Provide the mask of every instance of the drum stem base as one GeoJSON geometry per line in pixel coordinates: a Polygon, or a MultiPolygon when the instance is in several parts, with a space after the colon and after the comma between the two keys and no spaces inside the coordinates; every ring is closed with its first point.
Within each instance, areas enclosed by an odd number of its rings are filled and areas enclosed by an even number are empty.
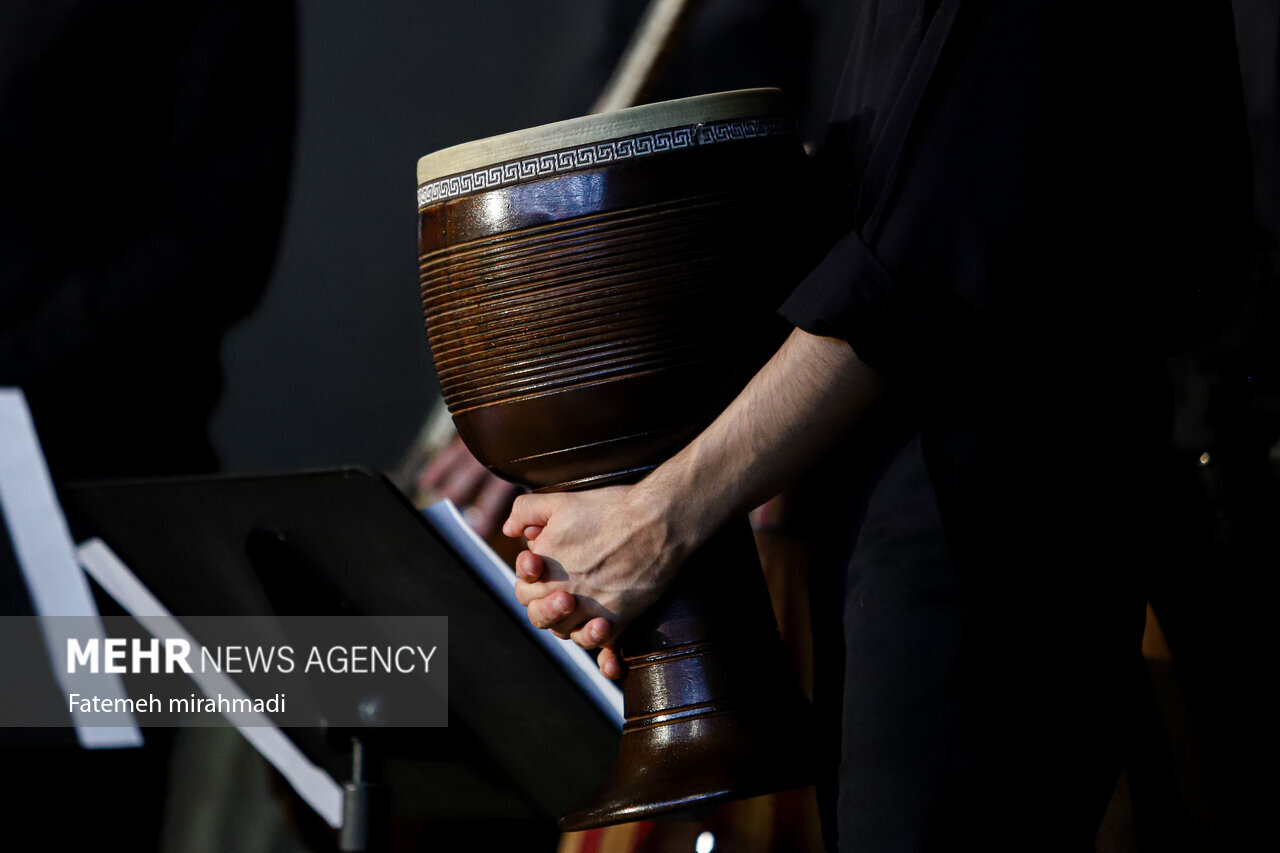
{"type": "Polygon", "coordinates": [[[622,635],[620,645],[627,672],[623,685],[626,720],[618,760],[607,782],[583,806],[560,819],[560,829],[572,831],[705,809],[727,801],[805,786],[812,781],[812,761],[810,708],[790,674],[748,526],[743,518],[721,530],[687,562],[669,594],[622,635]]]}

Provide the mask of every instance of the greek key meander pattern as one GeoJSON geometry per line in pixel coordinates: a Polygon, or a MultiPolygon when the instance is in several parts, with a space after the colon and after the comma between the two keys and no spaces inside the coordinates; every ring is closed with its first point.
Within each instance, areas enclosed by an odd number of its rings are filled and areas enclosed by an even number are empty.
{"type": "Polygon", "coordinates": [[[793,121],[783,116],[746,119],[736,119],[672,128],[560,150],[482,168],[434,180],[419,187],[417,199],[420,208],[474,192],[501,187],[521,181],[581,170],[605,164],[703,145],[790,134],[795,132],[793,121]]]}

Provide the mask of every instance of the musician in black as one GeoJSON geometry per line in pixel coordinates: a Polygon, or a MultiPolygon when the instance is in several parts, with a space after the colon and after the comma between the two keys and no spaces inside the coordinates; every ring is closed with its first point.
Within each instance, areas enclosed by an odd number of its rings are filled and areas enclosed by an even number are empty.
{"type": "Polygon", "coordinates": [[[163,3],[140,0],[105,4],[52,0],[6,3],[0,17],[0,385],[20,385],[27,397],[55,479],[214,471],[218,465],[208,438],[208,421],[221,389],[219,342],[228,328],[249,312],[266,287],[282,223],[293,147],[296,59],[292,3],[163,3]]]}
{"type": "MultiPolygon", "coordinates": [[[[283,218],[293,147],[296,57],[292,2],[160,2],[156,0],[11,0],[0,5],[0,384],[24,390],[55,482],[84,478],[213,472],[217,466],[207,427],[221,388],[219,344],[227,329],[249,311],[266,287],[283,218]]],[[[170,731],[151,729],[144,749],[94,752],[29,748],[50,739],[13,729],[3,734],[6,779],[0,788],[9,825],[36,831],[44,849],[82,850],[108,843],[120,849],[158,850],[166,801],[181,808],[193,798],[170,789],[204,773],[193,760],[169,777],[170,731]]],[[[0,613],[29,613],[20,579],[0,596],[0,613]]],[[[218,806],[200,802],[205,835],[218,806]]]]}
{"type": "Polygon", "coordinates": [[[1143,623],[1143,578],[1172,546],[1163,505],[1169,402],[1163,357],[1212,326],[1240,277],[1249,198],[1248,162],[1229,4],[1216,1],[1154,11],[1123,3],[1100,12],[1069,3],[863,1],[824,155],[833,226],[829,251],[783,306],[797,330],[731,406],[695,441],[638,485],[520,498],[504,530],[532,541],[518,562],[520,596],[534,622],[602,650],[601,669],[619,674],[613,638],[667,588],[684,558],[724,520],[769,498],[833,443],[870,441],[860,427],[874,411],[894,425],[861,516],[843,590],[843,728],[831,756],[840,850],[1089,850],[1118,771],[1143,623]]]}

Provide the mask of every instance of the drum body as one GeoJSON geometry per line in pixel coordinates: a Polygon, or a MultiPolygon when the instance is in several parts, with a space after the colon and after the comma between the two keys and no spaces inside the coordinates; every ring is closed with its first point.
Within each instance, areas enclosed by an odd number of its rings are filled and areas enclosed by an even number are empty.
{"type": "MultiPolygon", "coordinates": [[[[689,441],[719,413],[781,339],[774,310],[798,278],[805,209],[803,148],[775,90],[747,90],[657,104],[535,128],[438,152],[419,161],[419,241],[421,293],[432,355],[446,402],[463,439],[479,460],[501,476],[540,490],[567,490],[638,479],[689,441]]],[[[643,818],[806,783],[808,767],[797,741],[804,705],[786,667],[748,530],[741,523],[725,528],[686,563],[672,592],[628,630],[619,643],[629,670],[624,686],[628,718],[619,765],[596,801],[561,822],[572,829],[643,818]]]]}

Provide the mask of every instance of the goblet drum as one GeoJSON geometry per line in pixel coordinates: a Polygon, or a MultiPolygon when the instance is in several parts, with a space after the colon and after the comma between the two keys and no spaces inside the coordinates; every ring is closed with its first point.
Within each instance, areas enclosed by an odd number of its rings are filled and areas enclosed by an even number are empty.
{"type": "MultiPolygon", "coordinates": [[[[418,162],[420,284],[429,342],[444,397],[462,439],[481,462],[503,477],[548,492],[637,480],[689,441],[719,413],[778,342],[773,310],[796,279],[803,217],[804,152],[776,89],[729,92],[665,102],[528,129],[439,151],[418,162]]],[[[685,563],[673,588],[620,637],[626,719],[618,763],[592,802],[560,820],[563,829],[580,829],[689,810],[726,800],[806,785],[810,778],[808,709],[785,660],[749,528],[741,518],[720,531],[685,563]]]]}

